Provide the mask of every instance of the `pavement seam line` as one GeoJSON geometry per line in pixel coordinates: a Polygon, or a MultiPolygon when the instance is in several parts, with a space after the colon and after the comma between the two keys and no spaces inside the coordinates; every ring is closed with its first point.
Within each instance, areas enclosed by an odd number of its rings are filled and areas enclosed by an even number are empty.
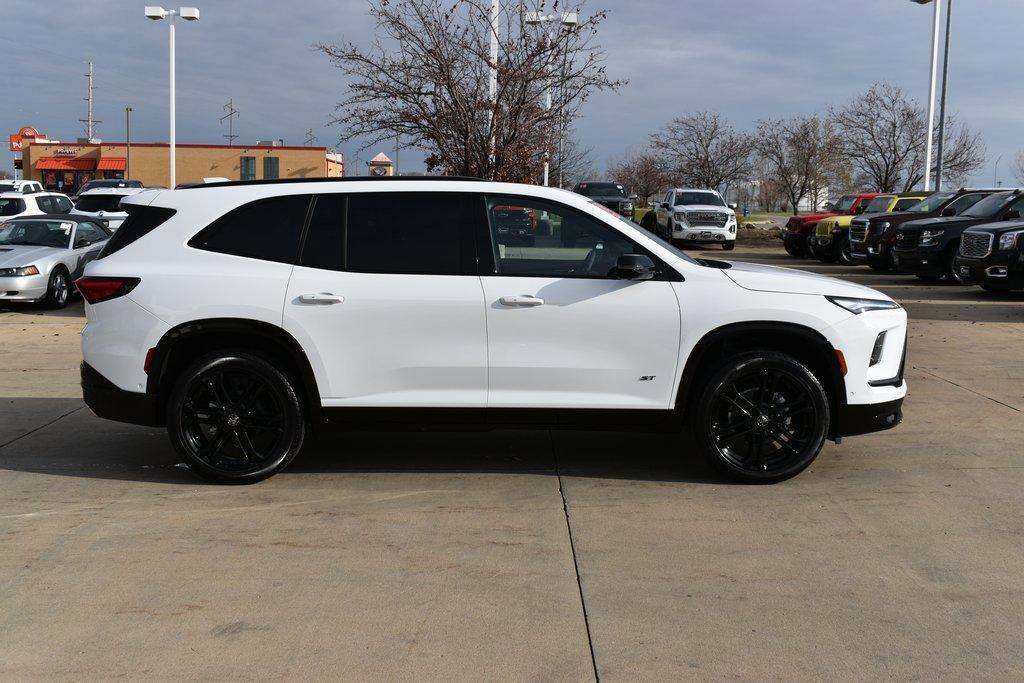
{"type": "Polygon", "coordinates": [[[57,417],[52,420],[30,430],[0,445],[0,450],[24,438],[53,424],[77,411],[84,409],[84,405],[75,408],[57,417]]]}
{"type": "Polygon", "coordinates": [[[913,365],[913,369],[922,371],[931,375],[936,378],[981,397],[1018,412],[1024,412],[1020,409],[1016,407],[957,383],[942,376],[926,368],[913,365]]]}
{"type": "Polygon", "coordinates": [[[587,608],[584,596],[573,532],[568,510],[568,506],[559,465],[558,455],[552,432],[549,429],[548,433],[551,446],[558,486],[558,490],[562,501],[563,513],[565,519],[579,597],[581,605],[593,673],[595,681],[599,682],[600,678],[597,666],[587,608]]]}

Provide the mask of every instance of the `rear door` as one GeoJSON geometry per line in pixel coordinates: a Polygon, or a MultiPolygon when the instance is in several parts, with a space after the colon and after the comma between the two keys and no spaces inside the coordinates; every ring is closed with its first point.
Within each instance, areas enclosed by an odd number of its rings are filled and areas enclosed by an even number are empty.
{"type": "Polygon", "coordinates": [[[487,388],[486,323],[483,296],[475,262],[474,229],[483,221],[483,198],[459,193],[374,193],[324,194],[316,197],[298,264],[293,270],[284,304],[283,325],[302,345],[313,366],[325,407],[417,407],[484,408],[487,388]]]}

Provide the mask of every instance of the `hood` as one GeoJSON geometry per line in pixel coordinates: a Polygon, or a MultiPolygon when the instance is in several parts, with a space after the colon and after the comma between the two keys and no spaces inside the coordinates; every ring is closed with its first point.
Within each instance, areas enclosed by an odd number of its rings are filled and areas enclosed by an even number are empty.
{"type": "Polygon", "coordinates": [[[35,261],[51,257],[56,252],[61,250],[51,247],[24,245],[0,245],[0,268],[6,268],[33,265],[35,261]]]}
{"type": "Polygon", "coordinates": [[[1004,221],[975,225],[970,228],[972,232],[986,232],[998,235],[1008,232],[1020,230],[1024,230],[1024,222],[1017,220],[1011,221],[1004,221]]]}
{"type": "Polygon", "coordinates": [[[826,213],[803,214],[805,215],[793,217],[800,220],[804,223],[815,223],[823,219],[833,217],[841,214],[833,212],[825,212],[826,213]]]}
{"type": "Polygon", "coordinates": [[[589,196],[588,198],[600,203],[612,203],[631,202],[630,199],[616,195],[603,195],[599,196],[589,196]]]}
{"type": "Polygon", "coordinates": [[[992,222],[992,219],[987,218],[964,216],[948,216],[913,220],[905,222],[899,228],[905,232],[917,231],[926,229],[967,226],[987,222],[992,222]]]}
{"type": "Polygon", "coordinates": [[[888,296],[870,288],[834,278],[798,270],[773,266],[734,262],[729,262],[731,267],[721,271],[742,288],[755,291],[817,295],[843,296],[887,300],[891,300],[888,296]]]}
{"type": "Polygon", "coordinates": [[[686,211],[701,211],[725,213],[732,213],[732,210],[727,207],[718,205],[692,204],[679,204],[672,207],[675,209],[682,209],[686,211]]]}

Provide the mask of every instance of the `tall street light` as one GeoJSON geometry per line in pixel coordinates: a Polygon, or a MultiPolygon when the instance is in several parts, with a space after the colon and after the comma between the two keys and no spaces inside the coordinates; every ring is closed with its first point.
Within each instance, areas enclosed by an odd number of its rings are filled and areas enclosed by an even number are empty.
{"type": "MultiPolygon", "coordinates": [[[[547,23],[558,22],[559,26],[571,26],[578,24],[578,16],[576,12],[564,12],[548,14],[542,14],[536,11],[526,12],[525,24],[541,26],[547,23]]],[[[549,186],[550,151],[546,150],[544,156],[544,171],[543,182],[544,186],[549,186]]],[[[545,91],[545,109],[550,112],[552,105],[551,80],[549,76],[545,91]]],[[[554,39],[553,32],[549,31],[547,37],[550,45],[554,39]]],[[[550,144],[550,140],[546,140],[546,144],[550,144]]]]}
{"type": "Polygon", "coordinates": [[[125,178],[126,180],[131,179],[130,168],[131,139],[130,126],[130,116],[133,110],[130,106],[125,106],[126,120],[126,159],[125,178]]]}
{"type": "Polygon", "coordinates": [[[939,36],[940,16],[940,5],[938,0],[910,0],[915,3],[923,5],[934,1],[932,52],[931,57],[929,94],[928,104],[926,150],[924,181],[924,190],[929,192],[931,185],[932,148],[932,140],[934,129],[934,112],[939,36]]]}
{"type": "Polygon", "coordinates": [[[943,154],[947,87],[948,65],[950,42],[952,0],[947,0],[945,36],[943,55],[942,82],[940,100],[939,125],[937,147],[937,160],[935,184],[936,191],[941,190],[944,160],[943,154]]]}
{"type": "Polygon", "coordinates": [[[157,6],[145,6],[145,16],[152,20],[161,20],[169,18],[169,133],[169,187],[174,188],[176,184],[176,140],[175,117],[175,34],[174,17],[179,16],[186,21],[194,21],[200,18],[199,8],[191,7],[182,7],[177,10],[170,10],[157,6]]]}

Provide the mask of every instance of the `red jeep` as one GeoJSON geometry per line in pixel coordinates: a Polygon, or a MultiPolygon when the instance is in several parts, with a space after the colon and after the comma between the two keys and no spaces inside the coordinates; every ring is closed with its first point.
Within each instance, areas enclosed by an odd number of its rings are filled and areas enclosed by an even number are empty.
{"type": "Polygon", "coordinates": [[[856,215],[862,213],[870,201],[880,194],[875,191],[855,194],[845,195],[836,202],[831,212],[809,214],[794,216],[789,219],[783,232],[784,247],[789,254],[798,257],[809,257],[813,256],[808,239],[814,234],[817,223],[823,219],[838,215],[856,215]]]}

